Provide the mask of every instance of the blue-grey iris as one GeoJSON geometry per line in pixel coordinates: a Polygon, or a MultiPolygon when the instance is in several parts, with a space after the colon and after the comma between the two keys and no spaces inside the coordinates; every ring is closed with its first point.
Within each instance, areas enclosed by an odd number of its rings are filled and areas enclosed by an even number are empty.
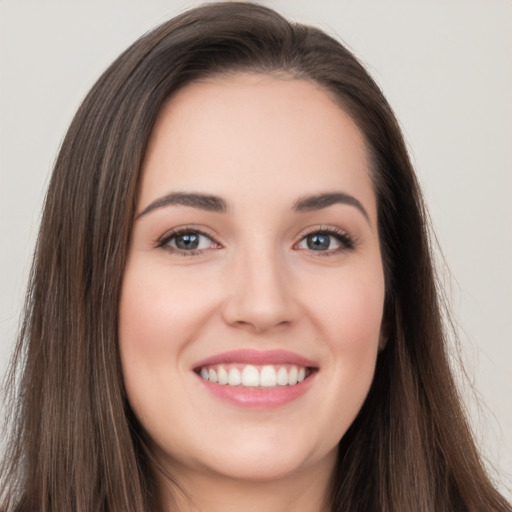
{"type": "Polygon", "coordinates": [[[176,248],[184,250],[192,250],[197,248],[199,244],[199,234],[190,233],[186,234],[177,235],[175,240],[176,248]]]}
{"type": "Polygon", "coordinates": [[[318,251],[319,250],[325,250],[329,249],[330,243],[330,236],[322,234],[312,234],[307,237],[307,245],[309,249],[318,251]]]}

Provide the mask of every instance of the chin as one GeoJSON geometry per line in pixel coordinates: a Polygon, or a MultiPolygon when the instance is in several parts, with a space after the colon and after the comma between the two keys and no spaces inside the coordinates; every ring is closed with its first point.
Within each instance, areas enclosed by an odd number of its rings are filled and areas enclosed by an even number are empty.
{"type": "MultiPolygon", "coordinates": [[[[325,438],[321,442],[315,443],[304,433],[299,436],[284,435],[274,432],[267,432],[265,437],[260,431],[257,437],[239,436],[237,440],[230,443],[224,441],[210,444],[209,446],[197,447],[195,457],[183,458],[176,470],[182,472],[185,468],[194,473],[200,473],[214,479],[218,478],[258,482],[279,480],[299,474],[318,465],[332,467],[336,459],[337,447],[337,441],[325,445],[325,438]],[[307,443],[303,443],[306,436],[307,443]]],[[[171,460],[178,460],[171,455],[171,460]]]]}
{"type": "Polygon", "coordinates": [[[253,482],[260,482],[281,480],[295,475],[305,470],[310,466],[314,466],[315,461],[302,458],[298,453],[286,455],[278,451],[271,454],[252,453],[251,449],[249,451],[241,456],[234,455],[221,460],[217,459],[210,467],[210,471],[220,477],[233,480],[253,482]]]}

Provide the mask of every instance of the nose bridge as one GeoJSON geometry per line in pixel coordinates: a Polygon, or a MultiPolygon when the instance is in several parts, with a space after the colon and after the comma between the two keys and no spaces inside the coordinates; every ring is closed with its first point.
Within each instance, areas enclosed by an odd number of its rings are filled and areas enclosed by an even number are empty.
{"type": "Polygon", "coordinates": [[[226,320],[230,324],[245,327],[258,332],[263,331],[292,322],[295,316],[295,311],[290,279],[286,263],[286,259],[277,246],[267,238],[258,242],[253,239],[253,243],[244,244],[235,255],[230,270],[230,292],[227,297],[224,311],[226,320]]]}

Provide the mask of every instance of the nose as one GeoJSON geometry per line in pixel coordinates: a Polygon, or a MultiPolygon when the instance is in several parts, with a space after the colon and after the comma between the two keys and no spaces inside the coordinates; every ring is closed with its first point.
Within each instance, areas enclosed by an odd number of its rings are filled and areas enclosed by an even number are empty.
{"type": "Polygon", "coordinates": [[[293,290],[293,284],[287,271],[285,262],[272,251],[263,252],[241,255],[234,261],[228,278],[230,283],[228,295],[224,301],[222,314],[226,323],[232,326],[256,333],[262,333],[272,330],[281,329],[295,322],[298,317],[298,307],[293,290]]]}

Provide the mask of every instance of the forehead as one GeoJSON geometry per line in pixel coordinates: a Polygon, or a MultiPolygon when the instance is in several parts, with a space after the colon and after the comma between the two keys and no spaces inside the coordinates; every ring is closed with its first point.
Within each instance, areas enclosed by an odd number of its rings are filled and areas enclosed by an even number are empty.
{"type": "Polygon", "coordinates": [[[235,74],[188,85],[167,101],[158,118],[151,136],[143,168],[140,202],[142,207],[159,194],[180,190],[191,190],[224,196],[250,197],[262,193],[268,197],[275,194],[276,199],[295,201],[297,196],[307,193],[320,193],[333,189],[355,194],[366,203],[370,211],[376,207],[364,138],[353,120],[322,87],[311,81],[257,74],[235,74]]]}

